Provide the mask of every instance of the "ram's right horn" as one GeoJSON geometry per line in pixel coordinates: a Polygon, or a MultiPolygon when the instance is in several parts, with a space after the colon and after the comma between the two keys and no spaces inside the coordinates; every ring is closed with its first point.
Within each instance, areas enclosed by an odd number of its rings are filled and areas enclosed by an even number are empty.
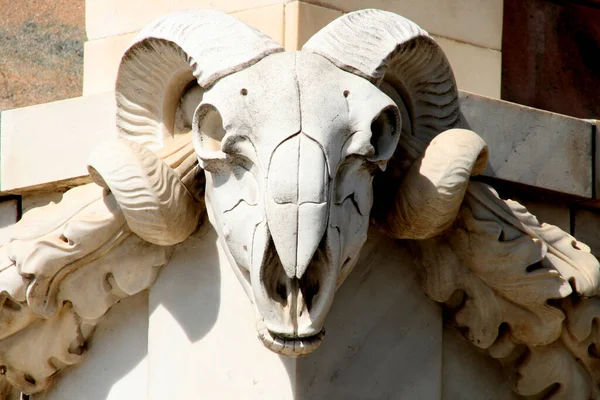
{"type": "Polygon", "coordinates": [[[411,167],[402,183],[397,189],[395,198],[390,202],[384,202],[390,205],[376,221],[379,227],[395,238],[404,239],[426,239],[438,235],[450,226],[457,216],[471,177],[482,173],[487,166],[488,156],[487,146],[482,138],[470,130],[458,129],[450,129],[440,134],[433,139],[423,154],[411,167]]]}

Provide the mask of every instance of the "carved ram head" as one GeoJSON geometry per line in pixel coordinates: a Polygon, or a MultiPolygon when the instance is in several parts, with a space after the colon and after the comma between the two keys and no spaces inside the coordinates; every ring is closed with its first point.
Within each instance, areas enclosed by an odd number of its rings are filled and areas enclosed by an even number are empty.
{"type": "MultiPolygon", "coordinates": [[[[204,10],[169,15],[145,29],[123,57],[117,82],[118,124],[121,136],[157,152],[165,160],[177,153],[190,156],[181,164],[198,162],[199,168],[187,168],[193,178],[203,170],[206,178],[205,195],[208,215],[229,260],[257,311],[259,336],[268,349],[294,357],[312,352],[321,342],[326,317],[337,288],[355,265],[371,220],[396,238],[427,238],[447,228],[455,218],[470,176],[485,168],[486,154],[484,141],[470,131],[453,129],[459,120],[457,92],[452,70],[439,46],[415,24],[395,14],[374,10],[355,11],[333,22],[316,35],[299,52],[287,53],[268,37],[225,14],[204,10]]],[[[156,244],[170,244],[187,238],[197,224],[195,217],[185,220],[194,201],[165,201],[166,215],[174,215],[168,232],[156,233],[155,227],[129,221],[132,231],[156,244]]],[[[175,198],[189,199],[194,179],[170,180],[175,198]]],[[[118,183],[96,179],[118,195],[118,183]]]]}

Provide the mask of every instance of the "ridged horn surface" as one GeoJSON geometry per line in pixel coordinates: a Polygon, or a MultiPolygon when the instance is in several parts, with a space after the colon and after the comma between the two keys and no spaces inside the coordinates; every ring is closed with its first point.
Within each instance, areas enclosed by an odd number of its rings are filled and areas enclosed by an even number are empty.
{"type": "Polygon", "coordinates": [[[303,49],[323,56],[340,68],[369,80],[392,98],[398,105],[403,117],[402,134],[398,148],[389,162],[387,170],[375,178],[374,185],[375,202],[372,213],[375,223],[394,237],[420,239],[433,236],[447,228],[456,216],[472,173],[486,167],[487,151],[483,140],[471,131],[453,130],[460,124],[460,111],[457,87],[451,67],[443,51],[429,34],[411,21],[396,14],[379,10],[368,9],[347,14],[330,23],[307,42],[303,49]]]}
{"type": "Polygon", "coordinates": [[[411,127],[403,130],[412,133],[420,141],[427,144],[439,133],[455,126],[459,119],[459,107],[458,94],[453,73],[445,54],[427,32],[411,21],[396,14],[380,10],[368,9],[349,13],[335,20],[316,34],[304,45],[303,50],[310,51],[323,56],[342,69],[363,77],[378,85],[384,81],[393,87],[399,94],[409,115],[411,127]]]}
{"type": "Polygon", "coordinates": [[[203,90],[209,87],[218,79],[252,65],[269,54],[282,51],[282,47],[269,37],[230,16],[215,10],[192,10],[170,14],[156,21],[141,31],[123,56],[116,81],[117,125],[121,137],[141,144],[155,151],[163,147],[172,137],[176,110],[182,94],[196,82],[203,90]]]}
{"type": "Polygon", "coordinates": [[[394,203],[383,213],[384,218],[376,220],[378,226],[395,238],[404,239],[425,239],[438,235],[452,224],[457,216],[471,176],[482,173],[487,164],[488,156],[487,146],[481,137],[472,131],[461,129],[452,129],[442,133],[434,138],[421,157],[412,165],[394,197],[394,203]]]}
{"type": "Polygon", "coordinates": [[[90,157],[88,169],[95,182],[111,191],[121,209],[131,231],[147,241],[159,245],[167,246],[181,242],[189,237],[197,228],[201,214],[202,208],[190,193],[174,171],[154,153],[145,147],[123,139],[104,143],[97,147],[90,157]]]}

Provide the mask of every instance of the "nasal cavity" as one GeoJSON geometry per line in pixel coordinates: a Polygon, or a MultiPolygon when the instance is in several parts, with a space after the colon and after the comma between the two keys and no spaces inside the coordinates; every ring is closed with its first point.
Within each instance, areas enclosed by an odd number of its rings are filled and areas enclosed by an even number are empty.
{"type": "Polygon", "coordinates": [[[281,262],[275,249],[272,242],[270,243],[265,265],[263,267],[263,281],[269,298],[278,303],[283,308],[293,307],[291,311],[298,314],[297,317],[302,317],[305,312],[310,312],[320,291],[320,280],[326,279],[327,267],[327,259],[325,247],[326,238],[323,238],[311,262],[311,266],[301,278],[289,277],[284,273],[281,262]]]}

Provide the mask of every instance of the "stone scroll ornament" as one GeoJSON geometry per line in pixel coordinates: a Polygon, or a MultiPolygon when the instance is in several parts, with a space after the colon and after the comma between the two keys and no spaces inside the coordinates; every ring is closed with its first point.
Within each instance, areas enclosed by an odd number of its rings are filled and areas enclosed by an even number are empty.
{"type": "Polygon", "coordinates": [[[436,42],[414,23],[390,12],[367,9],[342,16],[317,33],[299,52],[287,53],[275,41],[230,16],[215,11],[203,10],[171,14],[144,28],[123,56],[116,84],[118,139],[101,145],[90,157],[89,171],[94,183],[67,191],[61,202],[31,211],[15,227],[11,241],[1,249],[0,390],[5,399],[12,392],[35,393],[46,389],[60,370],[80,360],[98,322],[113,304],[150,286],[171,255],[173,247],[192,235],[207,214],[233,269],[257,312],[257,336],[269,350],[295,358],[313,352],[324,339],[324,324],[336,291],[357,262],[370,222],[395,238],[411,240],[419,258],[424,290],[434,300],[445,303],[469,340],[502,363],[515,393],[536,398],[573,399],[597,398],[600,375],[600,333],[595,319],[600,316],[599,265],[586,246],[554,226],[541,224],[518,203],[500,200],[491,187],[470,180],[486,168],[488,150],[483,140],[472,131],[462,129],[457,90],[450,64],[436,42]]]}

